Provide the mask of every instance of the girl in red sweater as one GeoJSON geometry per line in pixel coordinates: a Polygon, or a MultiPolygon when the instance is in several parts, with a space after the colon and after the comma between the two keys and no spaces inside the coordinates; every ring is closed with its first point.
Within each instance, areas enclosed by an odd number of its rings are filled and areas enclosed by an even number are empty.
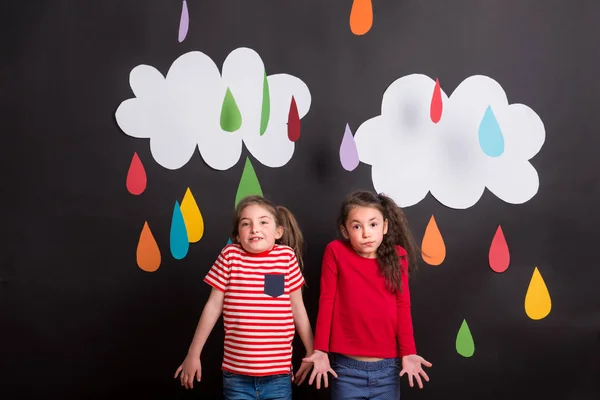
{"type": "Polygon", "coordinates": [[[403,211],[392,199],[382,194],[376,195],[367,191],[358,191],[349,195],[342,205],[338,225],[345,240],[333,240],[326,248],[323,260],[321,278],[321,289],[313,355],[303,360],[315,364],[308,384],[316,380],[317,389],[321,388],[321,377],[328,388],[328,372],[335,377],[332,382],[332,399],[400,399],[400,377],[407,373],[410,387],[415,379],[419,387],[423,387],[422,379],[430,381],[422,366],[431,367],[431,363],[416,354],[411,314],[408,276],[416,266],[416,248],[403,211]]]}

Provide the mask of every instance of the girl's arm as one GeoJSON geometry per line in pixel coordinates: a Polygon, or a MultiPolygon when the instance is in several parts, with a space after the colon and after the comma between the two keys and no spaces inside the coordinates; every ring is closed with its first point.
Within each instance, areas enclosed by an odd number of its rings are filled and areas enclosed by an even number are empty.
{"type": "Polygon", "coordinates": [[[402,257],[401,261],[402,277],[402,291],[396,291],[397,319],[397,336],[399,351],[399,355],[401,358],[407,355],[416,354],[416,350],[411,311],[411,304],[407,262],[406,257],[402,257]]]}
{"type": "Polygon", "coordinates": [[[204,308],[186,357],[181,365],[177,369],[174,377],[176,378],[181,371],[181,385],[189,389],[193,388],[194,376],[199,382],[201,379],[201,371],[200,356],[203,348],[210,333],[214,327],[222,312],[224,297],[224,292],[214,288],[211,291],[209,298],[204,308]]]}
{"type": "Polygon", "coordinates": [[[427,373],[423,370],[423,366],[432,367],[431,363],[420,356],[416,354],[416,350],[411,312],[411,306],[407,262],[406,257],[401,258],[402,278],[402,292],[397,291],[396,295],[397,305],[397,337],[400,357],[402,362],[402,369],[400,373],[401,378],[405,374],[407,374],[410,386],[413,387],[413,379],[415,379],[419,387],[423,388],[422,378],[426,381],[430,381],[427,373]]]}
{"type": "Polygon", "coordinates": [[[328,388],[328,372],[337,378],[337,374],[333,370],[330,365],[328,355],[334,302],[337,290],[337,265],[331,244],[326,247],[323,259],[321,273],[319,307],[315,335],[314,354],[302,360],[314,363],[314,367],[309,380],[309,386],[316,380],[316,388],[320,390],[321,384],[321,378],[323,378],[324,386],[328,388]]]}
{"type": "Polygon", "coordinates": [[[188,354],[195,357],[200,357],[201,352],[208,337],[222,313],[224,298],[224,292],[214,288],[212,288],[209,298],[205,306],[198,324],[191,344],[188,351],[188,354]]]}
{"type": "Polygon", "coordinates": [[[291,293],[290,297],[294,322],[298,334],[306,350],[307,356],[313,355],[313,334],[310,322],[303,302],[302,291],[299,289],[291,293]]]}
{"type": "Polygon", "coordinates": [[[329,347],[334,303],[337,290],[337,265],[332,246],[328,245],[325,250],[322,263],[320,283],[320,295],[317,322],[315,330],[315,349],[324,352],[329,352],[329,347]]]}
{"type": "MultiPolygon", "coordinates": [[[[306,357],[313,355],[313,333],[303,301],[302,292],[299,288],[290,294],[291,303],[294,322],[297,331],[303,343],[306,350],[306,357]]],[[[312,367],[312,363],[304,361],[302,361],[301,365],[295,375],[295,382],[299,385],[303,382],[310,371],[312,367]]]]}

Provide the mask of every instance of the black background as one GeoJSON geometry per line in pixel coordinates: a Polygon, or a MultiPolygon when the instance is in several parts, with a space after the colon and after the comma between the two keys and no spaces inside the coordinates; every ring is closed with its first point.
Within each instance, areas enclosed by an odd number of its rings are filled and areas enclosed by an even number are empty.
{"type": "MultiPolygon", "coordinates": [[[[438,78],[448,95],[466,77],[478,74],[490,76],[503,86],[511,103],[523,103],[535,110],[545,124],[546,142],[532,162],[541,177],[538,195],[524,205],[509,205],[487,191],[476,205],[466,210],[451,210],[430,196],[406,210],[418,242],[433,214],[448,246],[446,260],[439,268],[423,264],[412,282],[413,312],[418,352],[435,364],[429,373],[432,381],[421,391],[403,383],[403,399],[598,399],[600,391],[600,312],[598,242],[600,192],[598,183],[598,93],[600,5],[594,1],[558,1],[374,0],[374,25],[365,36],[354,36],[347,25],[352,1],[189,1],[190,27],[186,41],[177,43],[181,0],[4,1],[0,27],[3,52],[0,77],[3,189],[3,247],[0,257],[0,373],[2,398],[221,398],[222,322],[218,323],[206,345],[203,357],[203,382],[187,392],[171,376],[184,357],[209,290],[201,280],[229,236],[231,211],[246,155],[251,158],[265,195],[295,212],[307,239],[305,302],[312,322],[316,321],[320,261],[325,244],[336,236],[335,219],[342,196],[354,188],[372,189],[369,165],[362,164],[351,173],[342,169],[337,151],[347,122],[354,132],[360,123],[379,114],[383,91],[397,78],[415,72],[438,78]],[[150,64],[165,74],[173,61],[187,51],[198,50],[210,56],[220,68],[225,57],[238,46],[256,49],[270,74],[286,72],[305,81],[313,99],[291,162],[275,170],[261,165],[246,150],[236,166],[224,172],[210,169],[197,154],[181,169],[169,172],[152,160],[148,141],[130,138],[121,132],[113,118],[117,106],[132,95],[128,73],[139,64],[150,64]],[[189,185],[205,218],[206,235],[178,262],[168,252],[169,229],[174,200],[181,200],[189,185]],[[532,321],[524,313],[524,298],[534,267],[538,267],[552,295],[552,311],[544,320],[532,321]],[[144,221],[149,221],[164,257],[159,271],[146,274],[136,266],[135,249],[144,221]],[[511,265],[504,274],[494,274],[486,263],[489,245],[498,225],[502,226],[511,251],[511,265]],[[148,187],[141,197],[129,195],[124,184],[132,153],[138,153],[148,173],[148,187]],[[477,346],[473,358],[462,358],[455,350],[456,332],[466,317],[477,346]]],[[[305,386],[295,390],[295,398],[328,399],[329,392],[305,386]]],[[[294,358],[297,365],[303,351],[298,339],[294,358]]]]}

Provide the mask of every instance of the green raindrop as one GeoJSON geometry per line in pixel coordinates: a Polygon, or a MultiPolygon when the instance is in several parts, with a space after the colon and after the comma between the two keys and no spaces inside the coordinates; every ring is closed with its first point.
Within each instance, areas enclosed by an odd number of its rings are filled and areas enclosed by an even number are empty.
{"type": "Polygon", "coordinates": [[[266,73],[265,69],[263,85],[263,90],[262,107],[261,116],[260,135],[262,136],[265,132],[267,128],[270,116],[270,95],[268,81],[266,73]]]}
{"type": "Polygon", "coordinates": [[[459,354],[464,357],[470,357],[474,354],[475,348],[474,342],[468,324],[464,318],[456,338],[456,349],[459,354]]]}
{"type": "Polygon", "coordinates": [[[247,196],[252,195],[263,195],[262,190],[254,169],[249,158],[246,158],[244,169],[240,181],[236,195],[235,202],[236,207],[240,200],[247,196]]]}
{"type": "Polygon", "coordinates": [[[228,132],[234,132],[240,128],[242,123],[242,117],[239,109],[231,92],[228,87],[223,102],[221,111],[220,120],[221,129],[228,132]]]}

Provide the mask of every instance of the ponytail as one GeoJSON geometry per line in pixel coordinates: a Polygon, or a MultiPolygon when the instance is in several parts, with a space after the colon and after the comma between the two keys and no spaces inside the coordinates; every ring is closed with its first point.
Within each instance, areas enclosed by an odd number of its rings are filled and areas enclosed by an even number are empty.
{"type": "MultiPolygon", "coordinates": [[[[383,194],[378,194],[377,198],[382,205],[384,218],[388,219],[388,230],[378,251],[378,260],[379,258],[379,249],[381,249],[382,255],[381,260],[386,259],[383,255],[385,250],[381,247],[392,247],[395,254],[397,254],[394,246],[398,245],[402,247],[406,250],[407,254],[408,271],[409,275],[416,270],[417,264],[416,256],[418,249],[411,231],[406,217],[403,210],[389,197],[383,194]]],[[[399,276],[399,284],[401,285],[401,276],[399,276]]],[[[386,253],[390,253],[388,248],[386,253]]],[[[398,289],[400,286],[395,285],[398,289]]]]}
{"type": "Polygon", "coordinates": [[[303,270],[303,258],[302,256],[304,244],[304,240],[302,232],[296,219],[288,209],[282,206],[276,206],[278,224],[283,227],[284,232],[278,243],[291,247],[294,251],[301,271],[303,270]]]}

